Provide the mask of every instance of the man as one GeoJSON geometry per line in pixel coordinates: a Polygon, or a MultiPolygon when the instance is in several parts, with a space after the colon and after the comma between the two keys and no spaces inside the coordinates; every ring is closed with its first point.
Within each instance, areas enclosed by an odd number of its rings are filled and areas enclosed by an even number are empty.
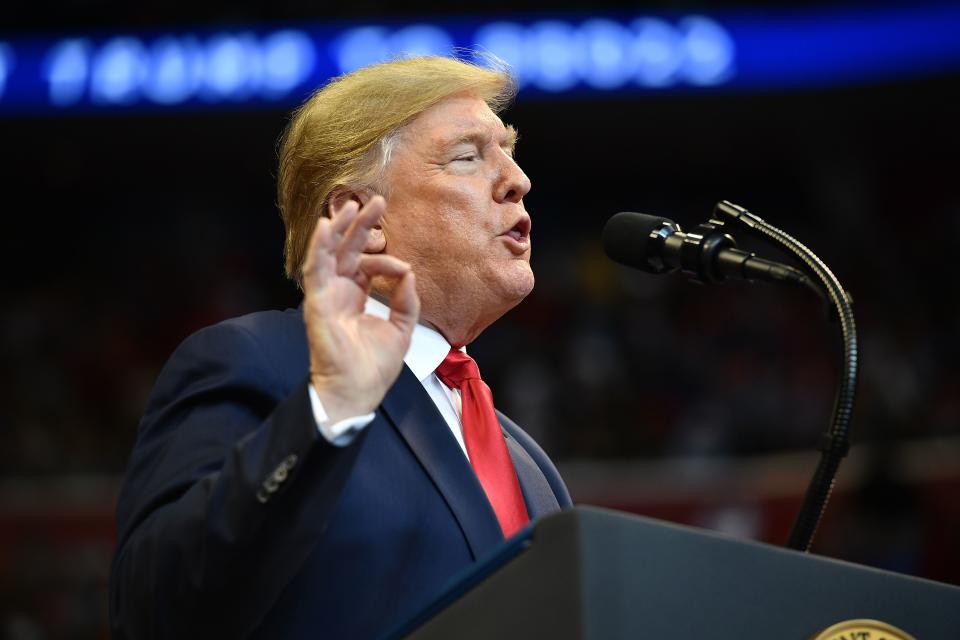
{"type": "Polygon", "coordinates": [[[568,493],[548,457],[516,425],[494,411],[488,392],[462,348],[531,291],[530,220],[521,201],[531,184],[512,158],[515,135],[495,114],[512,96],[513,86],[506,74],[443,58],[420,58],[374,65],[340,78],[315,93],[294,116],[282,144],[277,194],[286,229],[287,273],[303,285],[303,310],[255,313],[202,330],[180,345],[161,374],[144,416],[118,506],[119,540],[111,577],[111,614],[116,637],[375,637],[388,631],[436,597],[451,578],[537,517],[570,505],[568,493]]]}

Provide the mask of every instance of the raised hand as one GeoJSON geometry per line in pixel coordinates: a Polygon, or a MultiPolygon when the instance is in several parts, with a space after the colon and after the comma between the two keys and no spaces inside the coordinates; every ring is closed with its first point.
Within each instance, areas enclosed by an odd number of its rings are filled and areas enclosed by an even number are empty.
{"type": "Polygon", "coordinates": [[[410,265],[394,257],[383,254],[370,255],[362,252],[373,228],[383,216],[386,206],[383,197],[375,196],[363,208],[351,199],[334,211],[332,219],[321,216],[313,233],[303,270],[304,316],[309,347],[311,380],[331,422],[372,412],[380,403],[386,392],[399,375],[414,327],[418,321],[420,306],[410,265]],[[388,321],[364,314],[364,305],[372,280],[376,275],[399,280],[390,301],[391,312],[388,321]]]}

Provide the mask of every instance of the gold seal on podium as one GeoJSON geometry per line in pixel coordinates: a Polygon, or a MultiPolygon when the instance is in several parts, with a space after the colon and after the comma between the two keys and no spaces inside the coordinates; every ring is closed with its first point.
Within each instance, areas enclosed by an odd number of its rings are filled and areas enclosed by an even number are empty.
{"type": "Polygon", "coordinates": [[[913,636],[898,628],[880,621],[868,619],[853,619],[833,625],[811,638],[811,640],[916,640],[913,636]]]}

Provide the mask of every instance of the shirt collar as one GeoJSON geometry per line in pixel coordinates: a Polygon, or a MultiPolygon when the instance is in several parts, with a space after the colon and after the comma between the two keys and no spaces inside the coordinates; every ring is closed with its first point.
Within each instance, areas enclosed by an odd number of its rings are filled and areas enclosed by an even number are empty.
{"type": "MultiPolygon", "coordinates": [[[[434,329],[418,323],[413,330],[410,346],[404,358],[404,362],[421,382],[433,374],[449,353],[451,346],[441,334],[434,329]]],[[[365,313],[374,316],[388,320],[390,311],[386,305],[372,297],[368,297],[365,304],[365,313]]]]}

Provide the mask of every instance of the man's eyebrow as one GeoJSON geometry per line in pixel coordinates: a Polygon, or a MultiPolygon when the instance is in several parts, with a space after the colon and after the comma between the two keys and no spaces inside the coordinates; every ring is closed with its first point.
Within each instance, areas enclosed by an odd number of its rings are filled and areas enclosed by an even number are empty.
{"type": "Polygon", "coordinates": [[[506,125],[506,135],[501,146],[508,150],[512,156],[515,149],[519,136],[519,135],[516,129],[513,125],[506,125]]]}
{"type": "MultiPolygon", "coordinates": [[[[462,144],[474,144],[479,146],[490,141],[490,136],[488,132],[474,131],[466,133],[447,143],[444,147],[453,147],[462,144]]],[[[505,132],[499,145],[512,153],[516,145],[518,138],[518,131],[511,125],[505,126],[505,132]]]]}

